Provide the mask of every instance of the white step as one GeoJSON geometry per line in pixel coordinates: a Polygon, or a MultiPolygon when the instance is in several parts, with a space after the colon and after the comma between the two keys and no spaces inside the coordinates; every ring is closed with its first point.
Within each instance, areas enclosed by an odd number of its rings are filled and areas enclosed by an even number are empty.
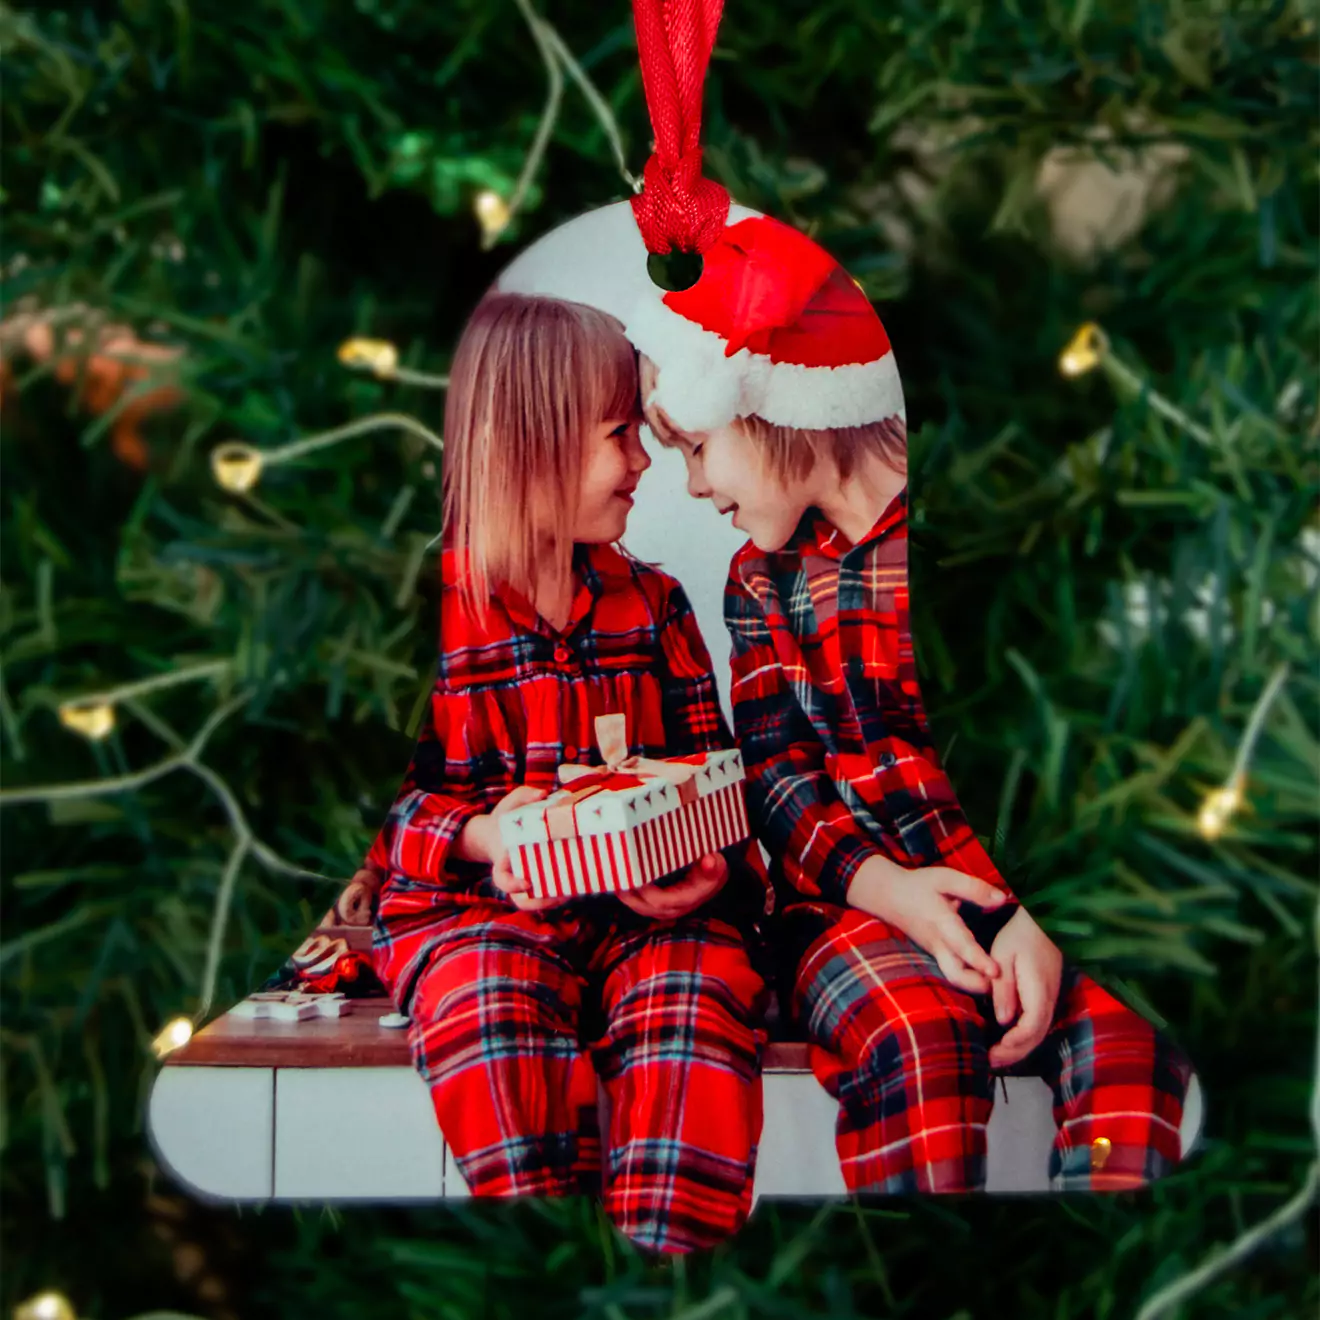
{"type": "MultiPolygon", "coordinates": [[[[424,1201],[467,1196],[467,1188],[438,1131],[426,1086],[410,1067],[311,1067],[165,1066],[156,1079],[149,1106],[149,1128],[162,1166],[200,1197],[230,1201],[424,1201]]],[[[845,1194],[833,1140],[837,1105],[808,1071],[767,1071],[764,1077],[764,1123],[754,1191],[756,1198],[827,1198],[845,1194]]],[[[1048,1191],[1047,1167],[1054,1131],[1048,1087],[1036,1078],[1010,1078],[998,1095],[988,1127],[987,1193],[1048,1191]]],[[[1202,1125],[1200,1085],[1194,1077],[1185,1108],[1182,1135],[1184,1156],[1192,1149],[1202,1125]]]]}

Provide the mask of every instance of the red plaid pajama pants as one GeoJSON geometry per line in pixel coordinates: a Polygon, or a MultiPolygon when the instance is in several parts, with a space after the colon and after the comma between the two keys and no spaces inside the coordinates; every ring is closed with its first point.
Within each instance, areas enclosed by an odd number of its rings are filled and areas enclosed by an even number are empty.
{"type": "MultiPolygon", "coordinates": [[[[959,991],[944,978],[933,957],[888,925],[857,910],[804,902],[781,913],[783,948],[790,953],[790,1012],[808,1033],[815,1076],[841,1104],[835,1138],[846,1186],[855,1193],[966,1192],[984,1187],[987,1124],[994,1098],[987,1050],[1000,1033],[987,1000],[959,991]]],[[[1050,1086],[1057,1131],[1048,1170],[1054,1190],[1116,1191],[1138,1187],[1167,1173],[1182,1157],[1179,1125],[1191,1068],[1182,1054],[1155,1028],[1073,967],[1066,967],[1050,1034],[1011,1074],[1039,1076],[1050,1086]]]]}
{"type": "Polygon", "coordinates": [[[760,1058],[765,989],[734,926],[698,915],[674,922],[598,927],[577,906],[538,916],[492,900],[384,922],[377,941],[376,965],[392,988],[391,971],[409,970],[410,1041],[415,1064],[430,1089],[439,1125],[474,1196],[601,1194],[606,1213],[629,1238],[652,1251],[681,1252],[711,1247],[741,1228],[750,1210],[755,1157],[762,1121],[760,1058]],[[597,1075],[606,1093],[609,1114],[603,1177],[597,1116],[597,1075]]]}

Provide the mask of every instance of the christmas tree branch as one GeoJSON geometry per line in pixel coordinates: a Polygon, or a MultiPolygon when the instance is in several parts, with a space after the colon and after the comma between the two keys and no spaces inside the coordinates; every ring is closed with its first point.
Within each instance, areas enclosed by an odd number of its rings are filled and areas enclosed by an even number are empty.
{"type": "MultiPolygon", "coordinates": [[[[243,860],[250,854],[272,871],[298,878],[333,879],[288,862],[255,836],[238,801],[223,779],[199,759],[212,733],[252,697],[250,692],[235,697],[211,714],[191,743],[180,752],[141,771],[105,779],[0,791],[0,807],[34,801],[50,802],[135,791],[177,770],[184,770],[200,778],[219,799],[237,839],[226,861],[213,911],[197,1015],[204,1018],[213,1001],[226,926],[236,884],[243,860]]],[[[104,695],[123,697],[126,692],[138,694],[168,685],[167,679],[179,677],[162,675],[156,680],[148,680],[105,691],[104,695]]],[[[158,718],[154,723],[157,732],[173,742],[178,736],[158,718]]],[[[201,670],[216,672],[216,665],[194,667],[191,677],[201,670]]]]}
{"type": "Polygon", "coordinates": [[[550,43],[542,29],[542,23],[532,9],[529,0],[514,0],[528,25],[544,64],[548,83],[543,111],[522,169],[501,218],[502,223],[488,225],[483,232],[482,244],[484,251],[492,248],[518,212],[544,155],[559,112],[564,83],[563,74],[550,43]]]}
{"type": "MultiPolygon", "coordinates": [[[[1301,1220],[1320,1192],[1320,1036],[1316,1040],[1311,1094],[1310,1119],[1315,1155],[1297,1192],[1267,1218],[1238,1236],[1221,1252],[1163,1287],[1145,1302],[1136,1316],[1136,1320],[1158,1320],[1222,1275],[1233,1269],[1273,1236],[1301,1220]]],[[[1312,932],[1316,949],[1320,953],[1320,906],[1316,906],[1312,932]]]]}

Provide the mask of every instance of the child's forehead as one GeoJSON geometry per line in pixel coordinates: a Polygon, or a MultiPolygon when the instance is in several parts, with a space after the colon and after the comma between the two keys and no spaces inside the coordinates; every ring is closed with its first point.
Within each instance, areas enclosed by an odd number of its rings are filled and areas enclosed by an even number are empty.
{"type": "Polygon", "coordinates": [[[654,436],[661,445],[672,448],[691,449],[701,441],[701,434],[694,432],[686,432],[675,426],[664,410],[644,397],[643,402],[645,419],[654,436]]]}

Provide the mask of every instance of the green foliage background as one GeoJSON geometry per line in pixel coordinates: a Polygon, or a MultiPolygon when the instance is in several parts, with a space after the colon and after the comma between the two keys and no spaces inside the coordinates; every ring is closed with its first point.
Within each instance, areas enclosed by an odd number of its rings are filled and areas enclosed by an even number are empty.
{"type": "MultiPolygon", "coordinates": [[[[898,349],[912,423],[913,593],[925,696],[968,816],[1065,950],[1169,1027],[1197,1062],[1209,1104],[1203,1152],[1150,1193],[1115,1198],[762,1206],[740,1240],[707,1259],[647,1266],[584,1205],[241,1210],[184,1202],[153,1167],[142,1127],[154,1029],[196,1005],[208,932],[233,831],[213,792],[186,770],[118,795],[3,811],[3,1306],[56,1285],[90,1318],[171,1308],[199,1315],[721,1317],[755,1316],[1118,1317],[1295,1191],[1314,1146],[1307,1119],[1316,1022],[1317,594],[1316,35],[1292,0],[775,0],[729,0],[707,93],[708,168],[741,200],[807,228],[865,282],[898,349]],[[1080,262],[1061,248],[1033,186],[1039,161],[1058,144],[1183,147],[1166,203],[1114,250],[1080,262]],[[1211,433],[1202,444],[1100,375],[1062,380],[1055,358],[1079,322],[1095,318],[1128,364],[1211,433]],[[1246,811],[1215,844],[1195,832],[1199,798],[1227,775],[1250,708],[1280,662],[1293,667],[1256,751],[1246,811]]],[[[0,740],[5,790],[121,774],[164,758],[234,693],[249,699],[213,733],[202,759],[231,788],[259,838],[300,867],[343,878],[365,853],[405,766],[433,655],[423,555],[437,525],[436,474],[425,447],[391,432],[353,441],[269,473],[251,497],[225,496],[210,479],[207,450],[228,437],[266,446],[390,407],[440,427],[440,395],[345,373],[333,351],[351,333],[392,338],[409,364],[442,371],[466,312],[520,242],[625,192],[596,119],[570,86],[536,189],[505,244],[483,254],[470,206],[482,187],[509,193],[540,115],[545,75],[514,0],[128,0],[0,10],[4,55],[4,302],[86,303],[186,351],[187,406],[151,422],[152,473],[133,473],[43,365],[15,357],[3,433],[0,740]],[[59,727],[58,701],[211,658],[233,660],[225,676],[144,697],[98,745],[59,727]]],[[[226,934],[217,1008],[234,1001],[277,965],[328,903],[334,889],[245,863],[226,934]]],[[[544,11],[616,112],[634,173],[650,141],[625,0],[545,0],[544,11]]],[[[1280,1318],[1314,1313],[1316,1238],[1308,1217],[1184,1307],[1186,1317],[1280,1318]]]]}

